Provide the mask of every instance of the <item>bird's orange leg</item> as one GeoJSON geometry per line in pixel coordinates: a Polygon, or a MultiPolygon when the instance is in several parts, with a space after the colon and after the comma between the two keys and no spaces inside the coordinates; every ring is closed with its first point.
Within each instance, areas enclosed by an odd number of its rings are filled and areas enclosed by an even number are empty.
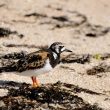
{"type": "Polygon", "coordinates": [[[33,77],[32,75],[31,80],[32,78],[33,85],[31,85],[35,88],[40,86],[39,82],[34,75],[33,77]]]}

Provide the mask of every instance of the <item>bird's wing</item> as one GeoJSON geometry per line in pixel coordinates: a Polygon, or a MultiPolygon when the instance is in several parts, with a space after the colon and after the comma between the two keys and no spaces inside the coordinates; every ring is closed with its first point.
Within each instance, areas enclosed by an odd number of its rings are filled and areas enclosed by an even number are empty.
{"type": "Polygon", "coordinates": [[[34,52],[27,55],[26,58],[20,59],[16,64],[16,71],[21,72],[28,70],[34,69],[38,69],[44,66],[45,64],[45,62],[48,58],[49,53],[45,51],[38,51],[40,52],[36,51],[38,52],[34,52]]]}

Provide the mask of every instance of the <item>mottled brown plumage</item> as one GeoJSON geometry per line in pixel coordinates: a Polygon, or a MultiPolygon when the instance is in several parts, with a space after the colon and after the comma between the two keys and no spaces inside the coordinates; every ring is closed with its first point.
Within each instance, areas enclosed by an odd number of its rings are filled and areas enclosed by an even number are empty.
{"type": "Polygon", "coordinates": [[[26,58],[22,59],[21,59],[15,64],[16,66],[16,71],[21,72],[26,70],[37,69],[41,68],[45,65],[45,61],[49,58],[49,52],[48,52],[45,50],[42,50],[38,51],[31,53],[26,56],[26,58]]]}

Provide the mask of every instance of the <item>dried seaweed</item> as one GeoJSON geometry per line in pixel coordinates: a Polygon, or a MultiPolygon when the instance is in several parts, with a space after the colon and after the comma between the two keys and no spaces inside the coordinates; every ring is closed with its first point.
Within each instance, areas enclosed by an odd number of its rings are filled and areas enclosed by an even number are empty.
{"type": "Polygon", "coordinates": [[[43,14],[35,12],[28,14],[25,15],[25,17],[29,17],[32,16],[39,18],[40,18],[39,24],[41,25],[45,25],[45,24],[49,25],[53,25],[53,28],[51,28],[52,30],[57,28],[58,30],[58,28],[71,27],[73,28],[73,26],[75,31],[73,32],[78,32],[76,33],[82,35],[82,34],[86,36],[86,37],[90,37],[95,38],[97,37],[106,35],[109,31],[110,33],[110,27],[105,27],[101,25],[96,25],[89,23],[88,19],[85,15],[80,13],[76,11],[70,11],[66,10],[64,15],[54,16],[48,16],[48,14],[43,14]]]}
{"type": "Polygon", "coordinates": [[[62,66],[62,65],[59,67],[65,69],[75,71],[74,69],[68,66],[62,66]]]}
{"type": "Polygon", "coordinates": [[[47,15],[34,12],[35,13],[32,13],[24,15],[25,17],[29,17],[34,16],[39,18],[40,17],[47,17],[47,15]]]}
{"type": "Polygon", "coordinates": [[[66,15],[60,16],[53,16],[50,18],[54,20],[50,20],[52,21],[48,23],[53,24],[55,25],[53,29],[57,28],[70,27],[77,27],[81,25],[87,21],[86,15],[85,17],[84,15],[79,13],[75,11],[71,12],[73,11],[67,11],[73,15],[70,16],[66,15]],[[77,20],[76,19],[76,18],[81,19],[79,21],[77,20]],[[76,17],[75,18],[75,19],[72,18],[76,17]],[[72,16],[74,17],[71,17],[72,16]]]}
{"type": "Polygon", "coordinates": [[[104,64],[106,63],[102,63],[98,65],[93,67],[93,68],[87,70],[86,73],[89,75],[94,75],[104,72],[110,72],[110,65],[104,64]]]}
{"type": "Polygon", "coordinates": [[[105,54],[100,54],[100,58],[101,60],[105,60],[110,58],[110,53],[103,53],[105,54]]]}
{"type": "Polygon", "coordinates": [[[6,47],[21,47],[32,48],[45,49],[49,47],[47,45],[43,46],[30,45],[26,44],[2,44],[6,47]]]}
{"type": "Polygon", "coordinates": [[[88,24],[84,26],[87,26],[85,33],[85,36],[90,37],[94,37],[103,36],[109,32],[110,31],[110,27],[104,27],[100,25],[93,25],[88,23],[88,24]]]}
{"type": "Polygon", "coordinates": [[[67,22],[68,20],[67,16],[62,16],[56,17],[54,16],[51,18],[62,22],[67,22]]]}
{"type": "Polygon", "coordinates": [[[77,55],[73,54],[69,54],[69,55],[61,59],[61,62],[64,63],[79,63],[83,64],[91,61],[90,60],[91,55],[87,54],[77,55]]]}
{"type": "Polygon", "coordinates": [[[10,29],[6,28],[1,28],[0,26],[0,37],[7,37],[11,34],[14,34],[19,36],[17,37],[23,38],[25,36],[22,34],[18,34],[18,32],[16,31],[11,31],[10,29]]]}
{"type": "Polygon", "coordinates": [[[104,54],[100,53],[95,54],[91,55],[92,58],[99,60],[106,60],[110,58],[110,53],[102,53],[104,54]]]}
{"type": "Polygon", "coordinates": [[[49,25],[53,25],[53,28],[52,29],[58,28],[69,27],[73,27],[78,26],[84,23],[84,21],[85,23],[87,19],[85,15],[78,13],[80,12],[74,11],[69,11],[66,13],[70,13],[65,15],[59,16],[49,16],[45,14],[42,14],[35,12],[29,14],[23,15],[26,17],[34,16],[35,17],[40,18],[40,25],[48,24],[49,25]],[[75,19],[72,19],[75,17],[76,19],[78,17],[80,20],[79,21],[75,19]],[[71,17],[72,15],[73,17],[71,17]],[[69,15],[71,16],[68,16],[69,15]]]}
{"type": "Polygon", "coordinates": [[[106,60],[110,58],[110,53],[98,54],[77,54],[71,53],[73,54],[70,54],[66,56],[61,58],[61,62],[64,63],[81,63],[82,64],[89,63],[92,58],[100,60],[106,60]],[[97,56],[101,57],[99,59],[95,57],[97,56]]]}
{"type": "Polygon", "coordinates": [[[4,7],[5,6],[7,5],[5,4],[0,4],[0,8],[4,7]]]}
{"type": "Polygon", "coordinates": [[[69,91],[76,93],[81,93],[82,92],[94,95],[101,95],[103,93],[99,93],[89,90],[90,89],[85,89],[75,85],[66,83],[63,83],[59,81],[53,85],[56,85],[54,86],[64,87],[70,89],[69,91]]]}
{"type": "Polygon", "coordinates": [[[30,85],[28,84],[22,83],[19,84],[12,82],[5,83],[12,88],[8,88],[6,87],[9,91],[8,95],[3,97],[0,97],[0,109],[6,109],[10,108],[12,110],[22,110],[39,109],[57,110],[103,110],[97,106],[99,105],[91,105],[83,100],[82,98],[75,95],[73,89],[70,89],[75,85],[69,85],[65,83],[66,84],[64,84],[60,82],[53,84],[42,85],[41,87],[35,88],[30,87],[30,85]],[[67,87],[71,90],[66,89],[66,85],[67,87]]]}

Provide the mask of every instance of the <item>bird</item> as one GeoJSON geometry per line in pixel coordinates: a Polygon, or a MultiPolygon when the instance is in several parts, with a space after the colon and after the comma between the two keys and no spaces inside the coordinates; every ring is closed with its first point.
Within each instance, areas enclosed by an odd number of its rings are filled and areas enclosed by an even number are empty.
{"type": "Polygon", "coordinates": [[[5,72],[14,72],[19,75],[26,76],[30,76],[32,80],[32,87],[39,87],[40,85],[40,84],[37,78],[36,77],[40,74],[42,74],[47,73],[53,69],[60,63],[61,53],[66,52],[73,52],[70,50],[65,48],[64,43],[60,42],[56,42],[52,43],[48,48],[43,48],[39,50],[28,54],[23,58],[19,59],[18,61],[6,66],[2,67],[0,67],[0,73],[5,72]]]}

